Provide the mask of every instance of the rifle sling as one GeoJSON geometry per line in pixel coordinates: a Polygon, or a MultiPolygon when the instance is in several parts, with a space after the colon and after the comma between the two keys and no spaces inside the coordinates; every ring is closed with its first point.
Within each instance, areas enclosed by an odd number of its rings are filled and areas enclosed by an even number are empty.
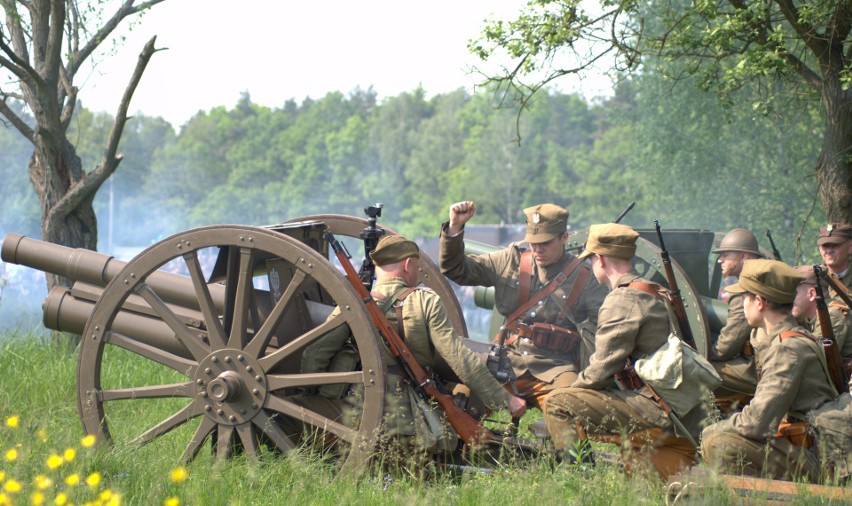
{"type": "Polygon", "coordinates": [[[832,378],[827,359],[825,349],[821,346],[818,338],[809,334],[800,331],[791,330],[787,331],[784,331],[779,334],[779,338],[781,341],[793,337],[803,337],[810,347],[815,353],[830,384],[834,387],[836,391],[840,391],[832,378]]]}
{"type": "Polygon", "coordinates": [[[397,318],[397,332],[401,339],[401,340],[405,341],[405,335],[402,312],[402,303],[406,297],[412,293],[418,287],[402,287],[395,292],[391,297],[386,297],[376,292],[371,293],[371,296],[377,301],[382,301],[380,308],[384,314],[391,308],[389,307],[394,307],[397,318]]]}

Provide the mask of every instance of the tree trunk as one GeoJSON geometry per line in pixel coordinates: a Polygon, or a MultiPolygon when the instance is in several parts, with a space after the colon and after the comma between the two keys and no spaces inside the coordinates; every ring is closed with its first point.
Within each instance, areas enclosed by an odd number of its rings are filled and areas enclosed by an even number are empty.
{"type": "Polygon", "coordinates": [[[822,95],[823,102],[825,106],[825,119],[824,142],[817,164],[816,171],[821,201],[830,222],[845,223],[852,223],[852,91],[842,89],[839,79],[826,79],[822,95]]]}

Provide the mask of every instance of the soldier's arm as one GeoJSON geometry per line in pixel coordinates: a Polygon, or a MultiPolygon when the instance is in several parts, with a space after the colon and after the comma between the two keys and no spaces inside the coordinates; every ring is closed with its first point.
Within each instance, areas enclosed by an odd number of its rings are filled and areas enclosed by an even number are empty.
{"type": "Polygon", "coordinates": [[[744,345],[748,340],[751,332],[751,328],[748,323],[745,316],[743,306],[743,298],[742,294],[733,294],[729,300],[726,324],[721,330],[715,344],[711,343],[709,350],[709,359],[715,361],[725,361],[734,358],[737,354],[741,353],[744,345]]]}
{"type": "MultiPolygon", "coordinates": [[[[305,349],[302,356],[300,371],[304,373],[327,372],[334,356],[345,344],[351,334],[348,325],[342,325],[327,333],[305,349]]],[[[328,317],[330,319],[336,316],[340,312],[339,308],[335,308],[334,312],[328,317]]]]}
{"type": "Polygon", "coordinates": [[[442,226],[442,230],[439,243],[439,263],[441,271],[446,277],[463,286],[479,285],[484,286],[494,286],[500,274],[506,267],[511,257],[510,247],[493,253],[480,255],[465,255],[464,236],[463,230],[459,235],[452,237],[446,233],[449,222],[445,222],[442,226]]]}
{"type": "Polygon", "coordinates": [[[634,349],[636,336],[640,328],[643,316],[641,310],[634,297],[629,294],[626,289],[618,289],[609,294],[600,310],[598,325],[595,334],[595,350],[589,360],[589,364],[580,374],[572,386],[580,388],[603,389],[610,387],[613,383],[613,378],[616,373],[624,369],[630,352],[634,349]]]}

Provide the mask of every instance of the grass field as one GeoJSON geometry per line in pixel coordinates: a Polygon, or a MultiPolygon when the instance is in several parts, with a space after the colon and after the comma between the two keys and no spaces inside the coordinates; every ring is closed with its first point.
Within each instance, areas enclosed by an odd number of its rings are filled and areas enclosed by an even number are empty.
{"type": "MultiPolygon", "coordinates": [[[[594,468],[583,469],[541,461],[503,465],[489,472],[447,473],[421,481],[402,475],[390,477],[376,471],[353,481],[337,477],[338,462],[324,458],[307,446],[280,456],[266,452],[257,463],[238,458],[218,463],[206,449],[186,468],[176,465],[189,433],[177,431],[164,441],[137,449],[122,445],[92,446],[84,438],[78,415],[75,384],[77,358],[75,351],[49,340],[11,333],[0,337],[0,455],[0,504],[117,504],[162,505],[349,504],[400,504],[543,505],[547,504],[622,505],[666,504],[664,485],[657,481],[626,477],[617,463],[601,461],[594,468]]],[[[723,487],[707,487],[688,504],[740,504],[744,501],[731,497],[723,487]]],[[[131,366],[116,355],[105,374],[157,374],[131,366]]],[[[154,423],[159,415],[137,407],[129,415],[139,424],[154,423]]],[[[838,504],[803,495],[791,504],[838,504]]],[[[763,504],[766,499],[758,496],[752,504],[763,504]]]]}

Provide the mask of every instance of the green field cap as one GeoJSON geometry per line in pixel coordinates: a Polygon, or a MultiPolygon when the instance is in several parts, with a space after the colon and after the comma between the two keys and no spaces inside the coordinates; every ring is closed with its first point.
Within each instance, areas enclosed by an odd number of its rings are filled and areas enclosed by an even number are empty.
{"type": "Polygon", "coordinates": [[[400,235],[385,235],[380,238],[375,249],[370,253],[370,257],[375,265],[382,266],[399,262],[411,257],[420,258],[419,249],[416,243],[407,239],[400,235]]]}
{"type": "Polygon", "coordinates": [[[527,220],[525,241],[529,243],[543,243],[559,237],[567,231],[567,227],[569,214],[567,210],[555,204],[546,203],[524,209],[527,220]]]}
{"type": "Polygon", "coordinates": [[[840,244],[849,240],[852,239],[852,226],[847,224],[831,223],[820,228],[818,238],[817,245],[832,244],[840,244]]]}
{"type": "Polygon", "coordinates": [[[795,269],[780,261],[767,259],[752,259],[744,262],[742,271],[737,283],[726,287],[726,291],[730,293],[753,293],[773,302],[784,304],[792,303],[795,297],[796,287],[806,278],[795,269]]]}
{"type": "Polygon", "coordinates": [[[636,248],[636,240],[640,235],[630,227],[626,225],[611,223],[604,224],[595,224],[590,227],[588,237],[585,248],[579,257],[584,258],[594,254],[630,260],[635,254],[636,248]]]}

